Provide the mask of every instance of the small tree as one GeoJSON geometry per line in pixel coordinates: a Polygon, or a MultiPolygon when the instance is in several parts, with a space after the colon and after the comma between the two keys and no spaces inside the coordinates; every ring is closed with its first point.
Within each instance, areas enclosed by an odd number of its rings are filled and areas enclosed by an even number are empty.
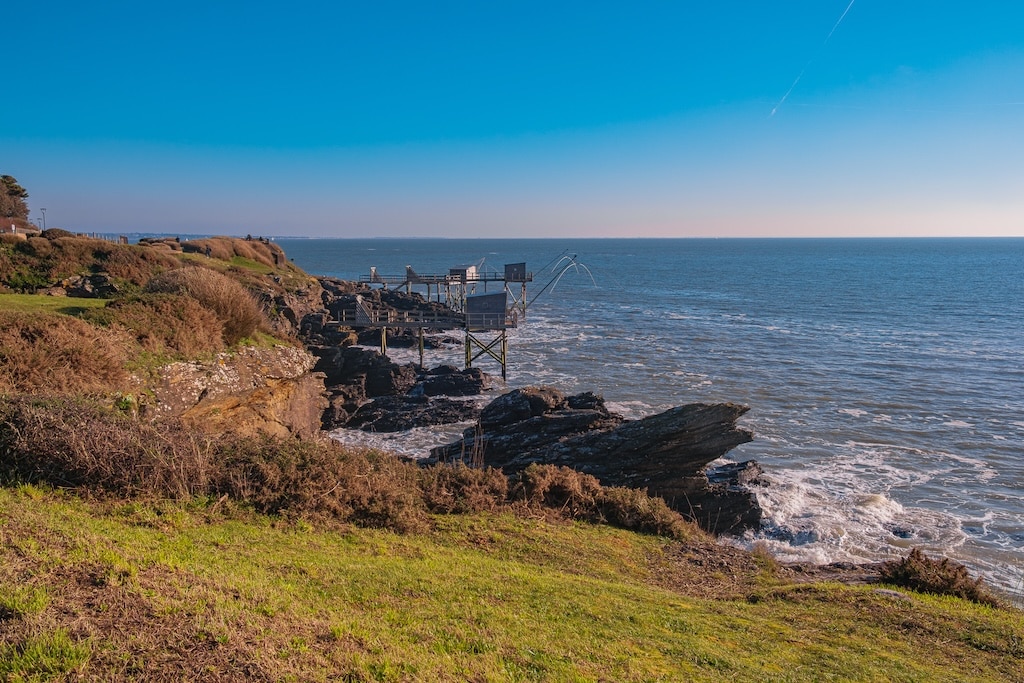
{"type": "Polygon", "coordinates": [[[13,176],[7,175],[0,175],[0,215],[9,218],[28,219],[29,210],[25,200],[29,196],[27,191],[21,186],[13,176]]]}

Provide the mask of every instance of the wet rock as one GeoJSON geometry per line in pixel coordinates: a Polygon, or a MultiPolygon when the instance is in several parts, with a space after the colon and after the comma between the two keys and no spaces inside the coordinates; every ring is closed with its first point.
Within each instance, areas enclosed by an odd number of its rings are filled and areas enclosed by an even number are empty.
{"type": "Polygon", "coordinates": [[[474,402],[422,396],[393,396],[381,397],[360,407],[347,423],[346,427],[375,432],[396,432],[421,427],[470,421],[476,419],[481,409],[474,402]]]}

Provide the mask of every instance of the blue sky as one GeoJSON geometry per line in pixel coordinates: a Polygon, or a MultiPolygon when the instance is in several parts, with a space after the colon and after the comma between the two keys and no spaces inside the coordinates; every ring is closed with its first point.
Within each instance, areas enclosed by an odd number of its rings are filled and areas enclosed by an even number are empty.
{"type": "Polygon", "coordinates": [[[0,172],[13,175],[28,189],[33,218],[47,208],[47,225],[83,231],[338,236],[652,236],[731,236],[1024,235],[1024,2],[829,0],[770,2],[441,2],[171,3],[38,1],[5,5],[6,98],[0,110],[0,172]]]}

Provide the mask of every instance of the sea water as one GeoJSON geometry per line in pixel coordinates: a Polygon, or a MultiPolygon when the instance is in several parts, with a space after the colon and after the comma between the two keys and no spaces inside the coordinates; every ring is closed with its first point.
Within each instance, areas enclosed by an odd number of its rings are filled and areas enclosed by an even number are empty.
{"type": "MultiPolygon", "coordinates": [[[[547,383],[570,393],[589,390],[603,395],[611,409],[634,419],[690,402],[733,401],[751,407],[741,424],[755,433],[754,441],[729,452],[728,460],[757,459],[770,485],[756,492],[766,515],[761,529],[734,542],[767,544],[780,559],[823,562],[888,560],[915,546],[963,562],[1004,590],[1020,592],[1024,567],[1024,309],[1024,239],[857,239],[603,240],[280,239],[287,254],[309,273],[353,279],[369,275],[371,265],[382,275],[404,275],[407,264],[420,273],[447,273],[450,267],[471,264],[486,272],[502,272],[506,263],[526,262],[535,279],[527,285],[526,323],[509,333],[508,388],[547,383]]],[[[339,440],[369,442],[416,456],[452,439],[465,424],[387,436],[337,432],[339,440]]],[[[427,365],[465,363],[462,347],[428,352],[427,365]]],[[[401,362],[419,360],[416,352],[397,349],[388,352],[401,362]]],[[[484,356],[475,364],[497,376],[500,368],[484,356]]]]}

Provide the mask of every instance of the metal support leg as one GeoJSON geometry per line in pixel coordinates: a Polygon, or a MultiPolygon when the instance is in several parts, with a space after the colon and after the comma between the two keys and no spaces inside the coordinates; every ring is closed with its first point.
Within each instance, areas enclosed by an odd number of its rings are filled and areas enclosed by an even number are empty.
{"type": "Polygon", "coordinates": [[[418,328],[419,336],[419,357],[420,361],[419,365],[422,370],[424,367],[424,355],[425,347],[424,334],[424,330],[423,326],[418,328]]]}

